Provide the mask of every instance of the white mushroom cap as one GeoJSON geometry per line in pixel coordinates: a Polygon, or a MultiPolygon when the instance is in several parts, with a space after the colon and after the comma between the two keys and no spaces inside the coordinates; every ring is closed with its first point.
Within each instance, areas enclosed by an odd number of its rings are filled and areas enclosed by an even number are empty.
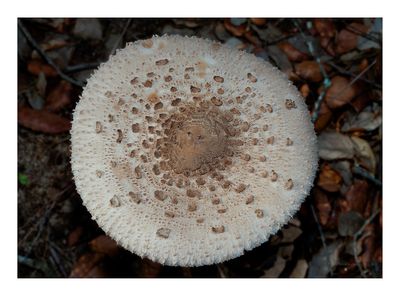
{"type": "Polygon", "coordinates": [[[260,58],[215,42],[194,37],[162,36],[129,44],[100,66],[88,81],[74,113],[72,132],[72,168],[78,191],[85,205],[101,228],[121,245],[136,254],[167,265],[196,266],[218,263],[242,255],[245,250],[251,250],[264,242],[291,218],[309,192],[313,182],[318,162],[316,138],[306,105],[296,89],[281,72],[260,58]]]}

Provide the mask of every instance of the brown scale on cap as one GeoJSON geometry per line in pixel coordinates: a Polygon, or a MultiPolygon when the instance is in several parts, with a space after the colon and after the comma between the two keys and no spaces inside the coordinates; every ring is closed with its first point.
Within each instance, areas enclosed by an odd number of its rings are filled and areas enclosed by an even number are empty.
{"type": "Polygon", "coordinates": [[[72,166],[77,188],[85,204],[100,226],[113,238],[129,250],[139,255],[167,265],[194,266],[217,263],[236,257],[244,251],[264,242],[271,233],[275,233],[294,211],[309,189],[316,162],[312,126],[307,120],[308,113],[303,102],[290,84],[263,60],[217,43],[200,39],[175,36],[164,36],[138,41],[117,52],[112,58],[90,77],[75,112],[71,134],[72,142],[72,166]],[[281,150],[281,144],[290,146],[294,142],[301,142],[305,149],[295,151],[296,146],[281,150]],[[269,219],[262,219],[266,213],[261,209],[268,209],[269,219]],[[248,230],[248,236],[237,235],[248,230]]]}

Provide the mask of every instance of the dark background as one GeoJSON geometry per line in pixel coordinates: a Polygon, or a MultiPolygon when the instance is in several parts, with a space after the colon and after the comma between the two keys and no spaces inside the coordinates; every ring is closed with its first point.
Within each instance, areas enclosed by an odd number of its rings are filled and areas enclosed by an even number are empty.
{"type": "Polygon", "coordinates": [[[230,19],[18,19],[18,277],[26,277],[382,277],[382,41],[382,19],[257,19],[234,18],[230,19]],[[91,219],[76,191],[70,167],[70,124],[72,113],[87,78],[96,67],[127,42],[164,34],[178,34],[213,39],[260,56],[280,68],[299,89],[308,105],[319,138],[320,152],[320,167],[312,191],[294,218],[266,243],[238,258],[220,264],[195,268],[167,267],[139,257],[117,246],[91,219]]]}

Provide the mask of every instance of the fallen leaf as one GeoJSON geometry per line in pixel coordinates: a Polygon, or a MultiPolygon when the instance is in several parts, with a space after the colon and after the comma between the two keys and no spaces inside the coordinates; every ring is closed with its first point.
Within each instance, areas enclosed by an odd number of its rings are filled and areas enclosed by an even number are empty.
{"type": "Polygon", "coordinates": [[[303,98],[307,98],[310,93],[310,88],[308,84],[307,83],[303,84],[300,88],[300,92],[303,98]]]}
{"type": "Polygon", "coordinates": [[[283,228],[282,230],[283,238],[281,239],[281,243],[291,243],[295,241],[302,233],[302,230],[299,228],[294,226],[290,226],[286,228],[283,228]]]}
{"type": "Polygon", "coordinates": [[[355,211],[350,211],[348,212],[343,212],[339,214],[338,221],[338,231],[339,235],[344,236],[353,236],[362,226],[364,222],[364,219],[361,214],[355,211]]]}
{"type": "Polygon", "coordinates": [[[232,24],[230,20],[226,19],[225,21],[224,19],[224,25],[227,31],[228,31],[234,35],[234,36],[239,37],[243,36],[247,29],[245,28],[247,28],[246,24],[243,24],[236,26],[233,24],[232,24]]]}
{"type": "Polygon", "coordinates": [[[72,246],[76,245],[79,241],[83,233],[83,227],[81,226],[79,226],[77,227],[69,233],[67,240],[67,245],[71,247],[72,246]]]}
{"type": "Polygon", "coordinates": [[[341,129],[344,132],[367,131],[372,131],[381,126],[382,122],[382,108],[376,104],[372,105],[374,106],[369,106],[360,113],[359,114],[347,113],[346,121],[344,123],[341,129]]]}
{"type": "Polygon", "coordinates": [[[235,26],[239,26],[244,24],[248,21],[247,20],[246,18],[230,18],[231,25],[232,23],[235,26]]]}
{"type": "Polygon", "coordinates": [[[283,259],[287,260],[291,260],[292,258],[292,254],[294,249],[294,245],[292,244],[288,245],[285,245],[280,247],[277,254],[283,258],[283,259]]]}
{"type": "Polygon", "coordinates": [[[106,235],[101,235],[93,239],[89,244],[91,250],[96,251],[94,252],[105,254],[109,256],[113,256],[117,254],[120,249],[116,242],[108,236],[106,235]]]}
{"type": "Polygon", "coordinates": [[[351,139],[353,142],[354,149],[355,153],[355,157],[359,165],[360,165],[368,170],[372,173],[374,174],[376,169],[376,160],[375,155],[367,141],[361,138],[352,135],[351,139]]]}
{"type": "Polygon", "coordinates": [[[285,72],[289,70],[292,70],[292,65],[289,60],[287,56],[284,53],[279,47],[275,45],[267,46],[267,50],[270,57],[275,63],[278,68],[282,71],[285,72]]]}
{"type": "Polygon", "coordinates": [[[336,241],[326,246],[326,248],[322,247],[319,252],[314,255],[309,265],[308,278],[320,278],[325,277],[332,271],[333,271],[337,264],[338,264],[340,251],[343,245],[343,243],[339,241],[336,241]]]}
{"type": "MultiPolygon", "coordinates": [[[[319,63],[315,61],[304,61],[300,63],[295,65],[295,71],[297,75],[306,80],[312,82],[319,82],[323,79],[323,75],[322,75],[319,63]]],[[[327,72],[328,68],[328,67],[323,65],[323,66],[327,72]]]]}
{"type": "Polygon", "coordinates": [[[315,189],[314,192],[313,199],[314,197],[314,203],[317,210],[317,213],[319,221],[322,226],[326,225],[330,217],[330,214],[332,209],[328,197],[326,193],[319,189],[315,189]]]}
{"type": "Polygon", "coordinates": [[[372,258],[374,255],[376,249],[376,245],[375,241],[376,237],[375,232],[375,226],[372,224],[370,224],[365,227],[364,232],[365,233],[364,238],[362,244],[363,248],[363,252],[360,257],[360,260],[364,269],[369,268],[370,263],[372,258]]]}
{"type": "Polygon", "coordinates": [[[309,58],[309,56],[296,48],[290,43],[286,41],[285,41],[278,43],[278,46],[287,56],[290,61],[295,62],[300,62],[305,60],[309,58]]]}
{"type": "Polygon", "coordinates": [[[100,40],[102,39],[103,31],[102,26],[99,20],[94,18],[79,18],[76,22],[73,30],[73,34],[83,39],[89,39],[100,40]]]}
{"type": "Polygon", "coordinates": [[[290,275],[290,278],[305,278],[308,268],[308,264],[306,260],[302,259],[301,259],[297,261],[296,265],[290,275]]]}
{"type": "Polygon", "coordinates": [[[330,167],[327,163],[321,169],[319,174],[318,181],[318,186],[325,190],[329,192],[336,192],[340,190],[342,181],[341,175],[330,167]]]}
{"type": "Polygon", "coordinates": [[[365,207],[369,198],[369,191],[370,189],[367,181],[363,180],[355,180],[354,183],[346,193],[345,196],[348,206],[348,210],[356,211],[357,212],[361,214],[363,214],[365,209],[365,207]]]}
{"type": "Polygon", "coordinates": [[[354,49],[358,46],[359,39],[361,35],[368,32],[368,27],[362,24],[358,23],[351,23],[345,28],[340,31],[337,36],[335,49],[336,53],[340,55],[341,54],[348,52],[354,49]]]}
{"type": "Polygon", "coordinates": [[[218,22],[216,25],[214,30],[215,34],[220,41],[225,41],[231,37],[231,36],[227,31],[222,23],[218,22]]]}
{"type": "Polygon", "coordinates": [[[354,154],[354,146],[353,142],[350,137],[339,133],[327,131],[321,133],[318,138],[319,152],[319,156],[323,159],[327,160],[344,159],[349,159],[353,158],[354,154]]]}
{"type": "Polygon", "coordinates": [[[163,267],[164,266],[156,262],[154,262],[146,258],[145,258],[141,261],[141,265],[140,272],[141,276],[145,278],[151,278],[158,277],[163,267]]]}
{"type": "Polygon", "coordinates": [[[266,24],[266,19],[264,18],[250,18],[250,21],[257,26],[262,26],[266,24]]]}
{"type": "Polygon", "coordinates": [[[333,163],[331,163],[331,167],[341,175],[343,182],[346,186],[350,186],[352,184],[353,180],[353,175],[351,169],[350,162],[345,160],[341,161],[337,161],[333,163]]]}
{"type": "Polygon", "coordinates": [[[341,107],[349,102],[360,93],[360,87],[358,83],[354,83],[350,86],[350,80],[346,77],[340,76],[336,76],[331,79],[331,85],[328,89],[326,93],[325,99],[329,107],[333,109],[341,107]]]}
{"type": "Polygon", "coordinates": [[[46,77],[56,77],[58,74],[56,70],[51,66],[50,65],[45,63],[40,60],[36,59],[32,59],[34,60],[29,61],[27,67],[28,70],[31,74],[38,75],[41,73],[44,73],[46,77]]]}
{"type": "Polygon", "coordinates": [[[274,263],[273,267],[265,271],[263,276],[260,277],[264,278],[278,278],[284,269],[286,265],[286,260],[279,256],[277,256],[276,260],[274,263]]]}
{"type": "Polygon", "coordinates": [[[73,88],[71,84],[69,82],[62,80],[49,94],[46,99],[45,109],[49,111],[56,112],[66,107],[67,106],[71,103],[71,99],[73,88]]]}
{"type": "Polygon", "coordinates": [[[85,278],[103,278],[108,277],[108,275],[104,268],[102,266],[98,265],[95,265],[85,276],[85,278]]]}
{"type": "Polygon", "coordinates": [[[314,124],[315,129],[317,132],[321,132],[324,128],[328,126],[328,125],[331,121],[332,117],[332,112],[325,101],[326,100],[323,100],[320,106],[320,109],[318,113],[318,117],[314,124]]]}
{"type": "Polygon", "coordinates": [[[333,21],[330,19],[325,19],[327,18],[322,19],[318,18],[320,19],[314,19],[313,22],[314,27],[318,33],[321,37],[326,37],[331,38],[335,37],[336,33],[336,30],[333,21]]]}
{"type": "Polygon", "coordinates": [[[71,122],[67,119],[58,115],[45,110],[35,110],[28,107],[19,107],[18,110],[18,123],[23,126],[32,130],[52,134],[61,133],[69,131],[71,127],[71,122]]]}
{"type": "Polygon", "coordinates": [[[70,277],[82,278],[87,276],[87,274],[104,258],[104,254],[94,253],[87,253],[83,255],[82,255],[78,260],[73,266],[70,275],[70,277]]]}

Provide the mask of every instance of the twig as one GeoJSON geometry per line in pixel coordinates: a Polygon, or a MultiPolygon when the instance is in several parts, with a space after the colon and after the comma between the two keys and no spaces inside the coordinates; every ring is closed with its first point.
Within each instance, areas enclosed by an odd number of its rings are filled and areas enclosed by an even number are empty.
{"type": "MultiPolygon", "coordinates": [[[[310,203],[310,207],[312,212],[313,217],[317,225],[318,231],[320,235],[322,244],[323,246],[324,252],[327,253],[326,249],[327,247],[325,237],[322,228],[320,224],[313,205],[314,204],[310,203]]],[[[329,269],[329,274],[331,277],[333,273],[331,264],[330,260],[327,260],[329,269]]]]}
{"type": "Polygon", "coordinates": [[[332,97],[332,99],[335,99],[340,96],[343,92],[349,88],[365,74],[370,68],[376,64],[376,58],[370,65],[352,79],[349,84],[348,84],[339,91],[338,92],[336,96],[332,97]]]}
{"type": "Polygon", "coordinates": [[[18,20],[18,26],[30,45],[36,50],[41,57],[43,59],[50,65],[54,68],[60,77],[69,82],[75,85],[82,87],[84,86],[84,83],[83,83],[72,78],[64,73],[53,61],[45,52],[40,46],[34,39],[26,28],[21,21],[22,20],[18,20]]]}
{"type": "Polygon", "coordinates": [[[85,64],[80,64],[69,66],[67,66],[64,70],[64,72],[68,74],[69,73],[73,73],[87,70],[91,70],[96,68],[101,64],[99,63],[89,63],[85,64]]]}
{"type": "MultiPolygon", "coordinates": [[[[299,30],[300,34],[304,40],[304,41],[307,46],[308,50],[311,55],[315,59],[319,66],[319,68],[324,78],[323,83],[323,88],[320,94],[314,104],[314,108],[311,116],[312,122],[314,122],[318,119],[321,106],[323,100],[326,94],[327,90],[330,86],[331,85],[331,81],[325,70],[325,69],[321,62],[320,57],[316,55],[316,53],[314,49],[314,46],[311,41],[307,41],[307,39],[304,33],[297,20],[293,21],[295,25],[299,30]]],[[[312,27],[312,23],[310,21],[308,24],[308,29],[312,27]]]]}
{"type": "MultiPolygon", "coordinates": [[[[339,73],[347,75],[352,77],[356,77],[357,75],[349,71],[348,71],[341,67],[336,65],[335,63],[331,61],[327,61],[326,63],[337,70],[339,73]]],[[[360,80],[369,84],[378,89],[382,89],[382,87],[381,85],[374,82],[365,78],[359,77],[359,81],[360,80]]]]}
{"type": "Polygon", "coordinates": [[[376,178],[373,174],[363,168],[357,164],[356,163],[352,169],[352,172],[372,182],[378,186],[382,187],[382,182],[376,178]]]}
{"type": "Polygon", "coordinates": [[[357,254],[357,241],[360,236],[361,236],[365,229],[373,220],[376,216],[382,210],[378,209],[367,219],[358,231],[354,234],[353,241],[353,255],[355,259],[356,264],[361,274],[361,276],[365,278],[366,276],[365,272],[366,272],[363,268],[357,254]]]}
{"type": "Polygon", "coordinates": [[[126,22],[124,27],[120,35],[114,45],[111,51],[110,55],[112,55],[114,54],[122,39],[126,33],[127,30],[131,22],[131,19],[128,19],[126,22]]]}

